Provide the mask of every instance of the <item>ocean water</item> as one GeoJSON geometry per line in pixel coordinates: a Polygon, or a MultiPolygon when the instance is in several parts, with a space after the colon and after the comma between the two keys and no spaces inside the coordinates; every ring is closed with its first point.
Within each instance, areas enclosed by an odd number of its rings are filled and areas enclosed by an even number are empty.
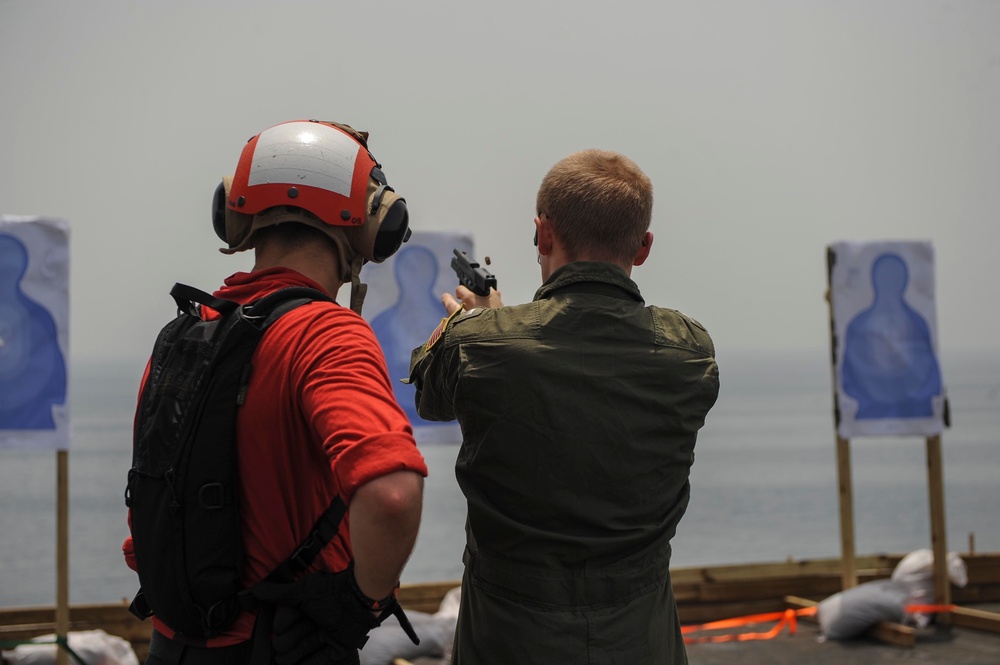
{"type": "MultiPolygon", "coordinates": [[[[831,413],[830,371],[825,351],[720,355],[722,391],[697,444],[690,506],[674,540],[673,566],[729,564],[840,556],[835,439],[831,413]]],[[[130,597],[137,587],[136,577],[125,565],[119,548],[127,532],[123,494],[130,458],[132,409],[141,366],[105,363],[73,365],[71,376],[73,443],[69,455],[70,535],[70,602],[105,602],[130,597]]],[[[1000,551],[1000,356],[942,354],[942,366],[951,404],[952,426],[943,436],[946,518],[950,550],[967,551],[972,540],[977,551],[1000,551]]],[[[0,451],[0,606],[43,605],[55,602],[55,452],[0,451]]],[[[909,551],[930,546],[925,442],[923,438],[860,438],[851,442],[856,550],[859,554],[909,551]]],[[[465,508],[453,472],[456,444],[421,445],[431,473],[425,486],[425,510],[417,545],[404,574],[404,583],[460,578],[465,508]]]]}

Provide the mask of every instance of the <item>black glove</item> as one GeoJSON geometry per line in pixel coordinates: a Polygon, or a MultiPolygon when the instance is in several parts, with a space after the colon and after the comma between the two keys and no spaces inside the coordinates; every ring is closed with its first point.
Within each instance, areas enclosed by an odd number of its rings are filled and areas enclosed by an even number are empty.
{"type": "Polygon", "coordinates": [[[253,595],[262,601],[276,604],[273,626],[273,642],[276,665],[339,665],[359,662],[358,651],[366,642],[369,631],[380,624],[379,619],[356,598],[352,585],[353,569],[339,573],[311,573],[295,582],[285,584],[261,583],[252,588],[253,595]]]}
{"type": "MultiPolygon", "coordinates": [[[[273,627],[273,636],[274,662],[278,665],[359,665],[359,646],[352,646],[338,642],[338,637],[326,631],[314,620],[295,607],[280,604],[275,611],[273,627]]],[[[367,629],[364,629],[359,638],[361,646],[367,641],[367,629]]]]}
{"type": "Polygon", "coordinates": [[[379,604],[380,615],[373,614],[371,601],[360,592],[353,574],[353,565],[341,573],[311,573],[293,583],[259,583],[251,589],[251,593],[262,602],[275,604],[273,627],[273,643],[276,665],[356,665],[359,661],[358,651],[367,642],[369,630],[381,624],[390,614],[395,614],[414,643],[419,642],[401,608],[393,596],[379,604]]]}

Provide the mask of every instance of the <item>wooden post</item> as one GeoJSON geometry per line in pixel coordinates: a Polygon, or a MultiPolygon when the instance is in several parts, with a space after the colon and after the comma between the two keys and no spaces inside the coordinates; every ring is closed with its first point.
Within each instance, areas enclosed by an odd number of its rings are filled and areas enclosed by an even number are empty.
{"type": "MultiPolygon", "coordinates": [[[[56,636],[68,640],[69,623],[68,580],[68,523],[68,450],[57,450],[57,506],[56,535],[56,636]]],[[[68,659],[66,650],[56,647],[56,665],[67,665],[68,659]]]]}
{"type": "Polygon", "coordinates": [[[854,526],[853,519],[853,502],[850,445],[850,441],[837,435],[837,460],[842,553],[842,589],[848,589],[857,585],[857,578],[855,560],[854,526]]]}
{"type": "Polygon", "coordinates": [[[944,498],[943,465],[940,435],[933,435],[926,438],[929,491],[932,548],[934,559],[933,570],[935,602],[941,604],[950,604],[950,583],[947,566],[947,537],[944,498]]]}
{"type": "Polygon", "coordinates": [[[827,247],[827,265],[828,287],[824,295],[828,308],[830,327],[831,368],[834,429],[836,436],[841,541],[842,589],[854,588],[857,584],[853,513],[853,497],[850,448],[849,440],[841,437],[838,432],[840,416],[837,394],[837,381],[836,372],[839,349],[834,316],[832,290],[832,274],[836,256],[832,248],[827,247]]]}

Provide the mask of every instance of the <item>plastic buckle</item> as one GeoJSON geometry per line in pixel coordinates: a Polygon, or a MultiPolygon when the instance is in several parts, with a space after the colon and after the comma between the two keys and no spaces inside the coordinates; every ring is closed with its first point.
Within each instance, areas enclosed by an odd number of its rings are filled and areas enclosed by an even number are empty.
{"type": "Polygon", "coordinates": [[[312,556],[315,556],[315,552],[307,559],[311,551],[315,549],[317,542],[315,533],[310,533],[302,543],[289,558],[289,562],[295,566],[299,571],[305,571],[309,567],[312,556]]]}

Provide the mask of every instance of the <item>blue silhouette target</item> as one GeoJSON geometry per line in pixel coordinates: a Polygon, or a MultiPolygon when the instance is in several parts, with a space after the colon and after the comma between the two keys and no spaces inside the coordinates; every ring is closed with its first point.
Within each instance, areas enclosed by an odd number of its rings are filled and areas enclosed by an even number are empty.
{"type": "Polygon", "coordinates": [[[928,243],[886,243],[844,244],[833,246],[838,250],[831,275],[831,294],[840,355],[836,374],[838,381],[839,430],[842,436],[865,434],[932,434],[941,432],[944,388],[936,351],[934,313],[932,251],[928,243]]]}
{"type": "Polygon", "coordinates": [[[933,415],[932,398],[941,393],[941,379],[928,325],[922,316],[906,303],[904,295],[909,273],[906,264],[897,254],[883,254],[875,260],[872,270],[872,284],[875,296],[873,304],[850,321],[846,334],[842,378],[844,391],[858,401],[857,419],[929,417],[933,415]]]}
{"type": "Polygon", "coordinates": [[[363,312],[369,321],[384,353],[396,400],[411,421],[417,443],[457,443],[461,441],[461,433],[457,424],[426,421],[415,412],[415,387],[402,381],[409,376],[409,365],[412,350],[424,343],[446,314],[440,298],[443,292],[453,293],[459,281],[449,264],[456,248],[474,255],[472,239],[469,234],[442,232],[414,232],[409,241],[393,256],[381,264],[366,264],[360,277],[369,284],[363,312]]]}
{"type": "MultiPolygon", "coordinates": [[[[385,355],[390,375],[394,379],[408,376],[410,355],[413,349],[421,344],[441,321],[443,308],[440,299],[434,289],[438,274],[438,259],[431,250],[424,246],[407,245],[398,252],[393,261],[393,271],[398,291],[396,301],[373,318],[371,324],[385,355]]],[[[413,424],[426,423],[416,412],[414,387],[399,380],[393,380],[394,396],[413,424]]]]}
{"type": "Polygon", "coordinates": [[[67,359],[69,336],[69,225],[63,220],[48,217],[0,215],[0,450],[16,448],[42,450],[67,450],[71,439],[67,385],[67,359]]]}

